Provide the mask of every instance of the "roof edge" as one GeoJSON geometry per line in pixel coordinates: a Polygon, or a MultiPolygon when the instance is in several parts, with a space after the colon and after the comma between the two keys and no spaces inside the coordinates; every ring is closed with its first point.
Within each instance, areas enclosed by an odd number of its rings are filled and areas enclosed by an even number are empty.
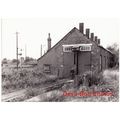
{"type": "MultiPolygon", "coordinates": [[[[44,57],[46,55],[56,46],[62,41],[63,41],[65,37],[66,37],[73,32],[75,31],[73,30],[78,30],[82,35],[86,37],[84,34],[79,31],[79,29],[78,29],[75,27],[71,30],[60,40],[49,50],[42,56],[36,60],[38,61],[44,57]]],[[[113,55],[113,53],[109,50],[100,45],[99,45],[94,41],[93,41],[89,38],[90,41],[95,43],[97,46],[102,48],[107,51],[113,55]]],[[[88,39],[88,38],[87,37],[87,39],[88,39]]]]}
{"type": "Polygon", "coordinates": [[[73,30],[77,30],[75,29],[79,30],[75,27],[71,30],[60,40],[50,49],[42,56],[36,60],[38,61],[44,57],[46,55],[56,46],[62,41],[63,41],[65,37],[66,37],[71,33],[75,31],[73,30]]]}
{"type": "Polygon", "coordinates": [[[100,47],[107,51],[113,55],[113,53],[109,50],[100,45],[98,46],[100,47]]]}

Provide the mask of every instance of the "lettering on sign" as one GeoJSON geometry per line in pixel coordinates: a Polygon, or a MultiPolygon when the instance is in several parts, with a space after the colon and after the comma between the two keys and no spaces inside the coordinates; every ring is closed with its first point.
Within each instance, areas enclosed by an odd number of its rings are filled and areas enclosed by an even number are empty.
{"type": "Polygon", "coordinates": [[[93,44],[73,44],[69,45],[63,45],[63,52],[74,52],[72,51],[73,49],[74,48],[75,48],[79,51],[91,51],[91,45],[93,44]]]}

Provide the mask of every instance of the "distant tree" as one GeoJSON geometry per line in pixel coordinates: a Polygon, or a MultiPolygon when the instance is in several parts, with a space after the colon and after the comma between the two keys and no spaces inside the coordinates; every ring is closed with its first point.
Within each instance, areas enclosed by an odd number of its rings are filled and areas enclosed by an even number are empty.
{"type": "Polygon", "coordinates": [[[111,59],[115,62],[112,64],[115,64],[113,65],[118,67],[119,65],[119,45],[116,43],[115,43],[112,45],[107,47],[108,51],[109,50],[113,53],[114,57],[114,58],[111,59]]]}
{"type": "MultiPolygon", "coordinates": [[[[13,63],[17,63],[17,59],[13,59],[12,62],[13,63]]],[[[20,63],[19,59],[18,61],[18,65],[20,63]]]]}
{"type": "Polygon", "coordinates": [[[34,59],[31,57],[26,57],[25,62],[33,61],[34,59]]]}
{"type": "Polygon", "coordinates": [[[7,58],[5,58],[2,60],[2,64],[7,64],[8,63],[7,58]]]}

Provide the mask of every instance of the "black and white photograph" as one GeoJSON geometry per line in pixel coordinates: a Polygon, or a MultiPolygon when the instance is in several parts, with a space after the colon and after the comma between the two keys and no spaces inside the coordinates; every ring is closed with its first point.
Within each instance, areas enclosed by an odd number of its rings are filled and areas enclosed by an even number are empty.
{"type": "Polygon", "coordinates": [[[84,18],[33,18],[6,18],[2,17],[1,20],[1,41],[2,45],[1,53],[2,57],[1,64],[1,76],[2,80],[1,85],[1,101],[4,102],[119,102],[119,47],[118,32],[119,32],[117,19],[112,19],[98,18],[94,19],[84,18]]]}
{"type": "Polygon", "coordinates": [[[119,69],[119,65],[120,21],[120,0],[0,0],[0,63],[1,61],[0,70],[0,120],[120,120],[120,116],[119,114],[120,108],[119,99],[120,95],[119,88],[120,84],[119,79],[120,72],[119,69]]]}

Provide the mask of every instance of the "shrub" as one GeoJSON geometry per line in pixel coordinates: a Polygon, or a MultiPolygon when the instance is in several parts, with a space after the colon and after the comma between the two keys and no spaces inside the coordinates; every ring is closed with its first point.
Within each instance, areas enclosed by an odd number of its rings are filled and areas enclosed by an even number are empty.
{"type": "Polygon", "coordinates": [[[5,91],[10,92],[10,90],[27,89],[25,88],[32,87],[36,87],[41,85],[42,84],[50,83],[55,81],[56,79],[57,81],[57,77],[53,75],[46,75],[46,74],[41,72],[38,68],[34,68],[32,69],[18,69],[18,72],[17,70],[13,70],[12,72],[12,69],[9,73],[5,74],[4,72],[2,79],[2,90],[5,91]]]}
{"type": "Polygon", "coordinates": [[[76,86],[82,85],[80,84],[87,86],[98,85],[98,84],[100,80],[100,75],[93,74],[91,71],[86,71],[85,73],[81,75],[77,75],[75,78],[75,82],[77,83],[74,83],[78,85],[76,86]]]}

